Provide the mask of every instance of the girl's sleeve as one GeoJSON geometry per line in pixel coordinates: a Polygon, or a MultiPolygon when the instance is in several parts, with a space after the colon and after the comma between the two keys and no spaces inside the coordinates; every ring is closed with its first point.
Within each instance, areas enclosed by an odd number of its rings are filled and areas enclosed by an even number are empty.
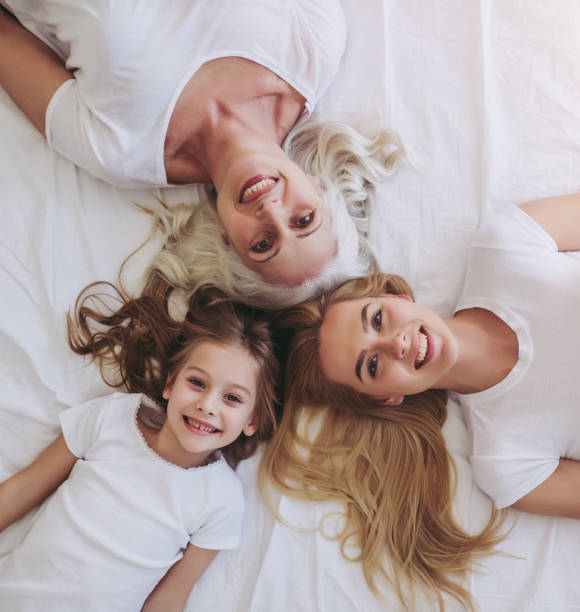
{"type": "Polygon", "coordinates": [[[98,398],[65,410],[59,416],[62,432],[69,450],[78,458],[83,458],[91,446],[98,437],[103,425],[105,414],[104,406],[107,402],[105,398],[98,398]]]}
{"type": "Polygon", "coordinates": [[[213,508],[208,508],[205,521],[190,537],[190,542],[197,547],[215,550],[233,549],[239,546],[240,541],[245,503],[242,485],[235,473],[231,470],[231,475],[220,484],[220,494],[213,508]]]}

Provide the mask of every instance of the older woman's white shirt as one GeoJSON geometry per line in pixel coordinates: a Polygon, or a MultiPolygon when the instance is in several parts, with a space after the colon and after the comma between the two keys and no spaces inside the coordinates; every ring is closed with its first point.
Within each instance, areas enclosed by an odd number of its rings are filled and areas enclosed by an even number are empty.
{"type": "Polygon", "coordinates": [[[73,162],[106,181],[122,187],[167,186],[164,163],[164,143],[170,118],[177,100],[185,85],[203,63],[221,57],[236,56],[252,60],[272,70],[306,98],[305,111],[310,113],[335,75],[345,46],[346,26],[339,0],[46,0],[2,0],[17,15],[24,25],[49,44],[66,59],[66,67],[75,72],[75,78],[63,84],[52,98],[46,113],[46,137],[51,146],[73,162]]]}

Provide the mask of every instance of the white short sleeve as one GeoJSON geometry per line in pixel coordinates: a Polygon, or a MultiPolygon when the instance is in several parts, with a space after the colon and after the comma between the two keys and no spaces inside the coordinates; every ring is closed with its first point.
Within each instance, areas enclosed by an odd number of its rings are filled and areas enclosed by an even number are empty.
{"type": "Polygon", "coordinates": [[[231,471],[221,484],[220,489],[220,500],[212,512],[208,514],[207,521],[191,535],[190,542],[197,547],[214,550],[223,550],[235,548],[239,546],[245,502],[241,483],[236,475],[231,471]]]}
{"type": "Polygon", "coordinates": [[[471,461],[473,468],[474,478],[477,483],[493,500],[497,508],[507,508],[529,493],[548,478],[558,466],[559,459],[554,457],[536,458],[519,456],[515,452],[513,456],[472,456],[471,461]]]}
{"type": "Polygon", "coordinates": [[[64,438],[69,449],[76,457],[83,458],[93,443],[99,438],[100,432],[104,422],[104,405],[110,403],[110,398],[97,398],[80,405],[70,408],[60,413],[59,417],[64,438]]]}

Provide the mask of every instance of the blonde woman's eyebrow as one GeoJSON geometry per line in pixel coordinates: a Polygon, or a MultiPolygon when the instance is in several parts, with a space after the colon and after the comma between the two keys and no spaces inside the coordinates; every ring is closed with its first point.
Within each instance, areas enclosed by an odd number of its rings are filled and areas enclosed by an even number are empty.
{"type": "Polygon", "coordinates": [[[364,382],[362,380],[361,373],[362,365],[366,356],[367,351],[363,350],[360,354],[355,366],[355,373],[360,382],[364,382]]]}
{"type": "Polygon", "coordinates": [[[370,303],[368,303],[362,308],[361,313],[361,320],[363,331],[364,333],[368,333],[369,324],[368,321],[367,312],[370,305],[370,303]]]}

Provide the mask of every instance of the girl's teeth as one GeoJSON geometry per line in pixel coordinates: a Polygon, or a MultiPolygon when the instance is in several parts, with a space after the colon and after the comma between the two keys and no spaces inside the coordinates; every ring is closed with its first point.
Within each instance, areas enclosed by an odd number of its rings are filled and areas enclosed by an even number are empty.
{"type": "Polygon", "coordinates": [[[242,195],[242,202],[248,197],[252,194],[263,189],[268,186],[276,182],[273,178],[268,178],[260,181],[256,183],[250,187],[245,190],[242,195]]]}
{"type": "Polygon", "coordinates": [[[217,431],[215,428],[209,426],[203,425],[189,419],[189,417],[185,417],[187,422],[190,426],[202,431],[210,433],[217,431]]]}
{"type": "Polygon", "coordinates": [[[419,348],[415,362],[415,367],[420,366],[424,361],[427,350],[428,345],[426,336],[423,332],[419,331],[419,348]]]}

